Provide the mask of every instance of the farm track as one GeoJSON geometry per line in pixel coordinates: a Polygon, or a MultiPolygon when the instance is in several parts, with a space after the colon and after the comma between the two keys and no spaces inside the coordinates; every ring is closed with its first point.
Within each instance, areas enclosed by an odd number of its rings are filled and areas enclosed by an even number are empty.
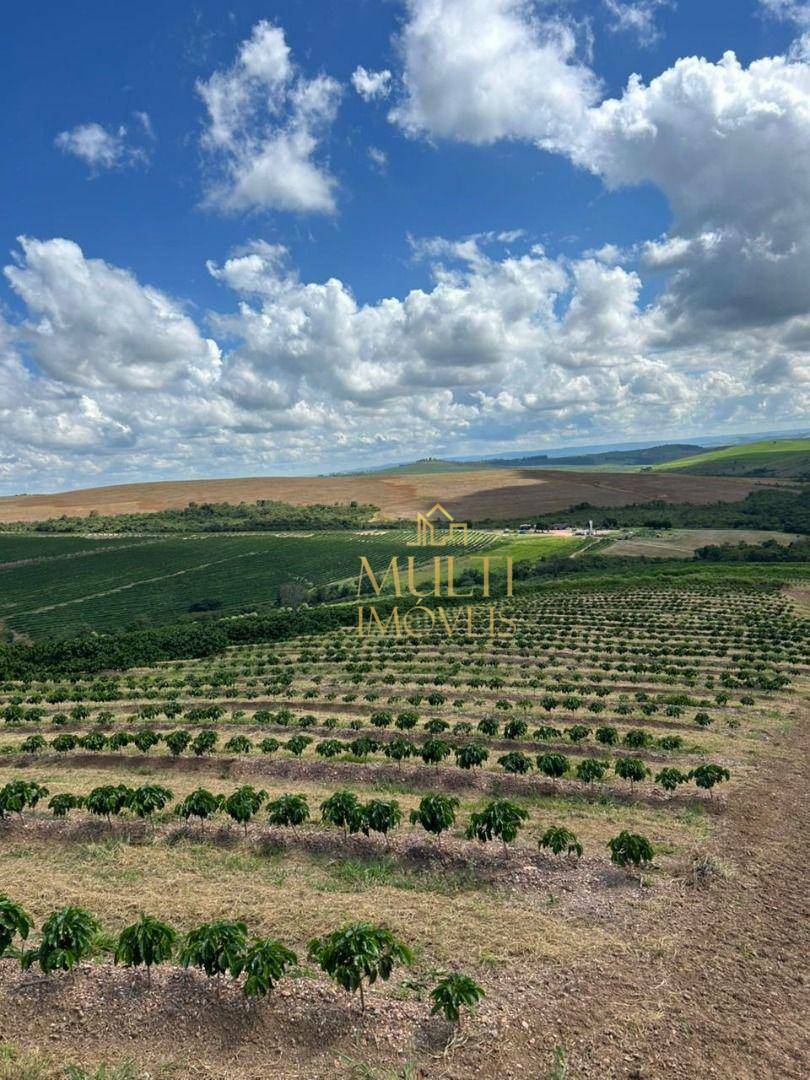
{"type": "Polygon", "coordinates": [[[719,827],[718,841],[735,854],[736,877],[702,895],[696,904],[688,897],[668,925],[668,933],[674,933],[678,962],[653,1000],[655,1019],[641,1032],[633,1056],[650,1064],[640,1075],[685,1077],[712,1076],[741,1080],[767,1077],[804,1079],[810,1072],[810,1057],[807,1021],[810,1003],[806,966],[807,881],[810,870],[810,835],[805,805],[810,777],[810,740],[806,711],[795,710],[796,728],[779,742],[778,754],[749,789],[731,799],[719,827]]]}

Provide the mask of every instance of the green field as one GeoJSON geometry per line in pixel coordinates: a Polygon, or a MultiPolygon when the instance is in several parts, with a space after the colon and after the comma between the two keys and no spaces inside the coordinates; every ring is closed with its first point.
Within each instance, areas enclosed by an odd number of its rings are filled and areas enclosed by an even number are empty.
{"type": "MultiPolygon", "coordinates": [[[[68,635],[84,630],[111,630],[142,623],[149,625],[167,623],[188,613],[193,605],[210,602],[217,612],[224,615],[250,610],[265,610],[276,605],[278,585],[298,576],[315,586],[344,581],[357,573],[360,554],[366,554],[373,568],[384,567],[393,554],[417,554],[426,560],[431,550],[408,547],[412,532],[399,531],[298,534],[215,535],[184,537],[157,537],[146,540],[92,541],[75,537],[5,537],[0,545],[0,563],[18,563],[0,567],[0,619],[7,628],[29,636],[68,635]]],[[[471,546],[480,547],[492,542],[491,534],[473,532],[470,537],[471,546]]]]}
{"type": "Polygon", "coordinates": [[[26,560],[59,557],[63,559],[73,556],[112,550],[116,548],[142,542],[139,538],[92,539],[80,536],[36,535],[25,535],[14,533],[0,533],[0,568],[10,563],[26,560]]]}
{"type": "Polygon", "coordinates": [[[705,475],[795,477],[810,478],[810,438],[774,440],[751,443],[679,459],[654,466],[655,470],[676,470],[694,475],[705,475]]]}

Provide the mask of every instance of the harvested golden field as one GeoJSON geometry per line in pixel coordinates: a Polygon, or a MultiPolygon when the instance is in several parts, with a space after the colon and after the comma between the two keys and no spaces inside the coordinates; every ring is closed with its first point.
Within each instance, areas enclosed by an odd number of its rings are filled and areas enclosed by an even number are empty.
{"type": "Polygon", "coordinates": [[[424,511],[439,499],[459,520],[519,517],[565,509],[577,503],[588,502],[596,506],[619,506],[658,499],[668,502],[708,503],[740,500],[765,481],[736,478],[656,473],[565,472],[533,469],[492,469],[488,470],[393,476],[369,475],[313,477],[265,477],[174,481],[120,485],[49,494],[20,495],[0,498],[0,522],[35,521],[61,516],[85,516],[95,511],[104,516],[185,507],[190,502],[254,502],[261,499],[278,500],[297,505],[347,503],[354,500],[379,506],[382,519],[411,518],[417,510],[424,511]]]}

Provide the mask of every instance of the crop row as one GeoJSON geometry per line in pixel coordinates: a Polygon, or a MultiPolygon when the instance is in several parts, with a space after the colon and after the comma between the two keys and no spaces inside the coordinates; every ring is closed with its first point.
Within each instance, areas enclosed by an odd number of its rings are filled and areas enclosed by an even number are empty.
{"type": "MultiPolygon", "coordinates": [[[[197,819],[200,825],[222,813],[248,832],[248,826],[263,809],[270,826],[298,829],[312,820],[308,796],[289,792],[271,800],[266,792],[245,784],[228,795],[216,794],[200,786],[169,810],[173,792],[161,784],[134,786],[105,784],[94,788],[85,796],[62,792],[51,797],[47,807],[60,819],[79,809],[111,821],[126,811],[138,819],[150,822],[155,814],[169,812],[186,820],[197,819]]],[[[390,834],[401,824],[403,815],[398,800],[374,798],[363,804],[351,791],[338,790],[320,803],[321,823],[340,829],[345,837],[358,833],[381,835],[390,850],[390,834]]],[[[483,843],[499,840],[505,849],[515,841],[530,812],[505,798],[496,798],[470,814],[462,833],[467,840],[483,843]]],[[[438,839],[457,824],[458,798],[441,793],[429,793],[409,815],[409,822],[438,839]]],[[[50,794],[48,787],[36,781],[14,780],[0,790],[0,817],[12,812],[22,816],[27,809],[33,809],[50,794]]],[[[606,843],[614,863],[621,866],[637,866],[651,862],[654,852],[649,839],[624,831],[606,843]]],[[[581,858],[584,850],[574,833],[561,825],[549,825],[537,838],[537,846],[556,855],[581,858]]]]}
{"type": "MultiPolygon", "coordinates": [[[[43,922],[36,947],[24,946],[35,922],[21,905],[0,893],[0,956],[18,959],[24,971],[36,966],[48,977],[57,971],[72,971],[82,960],[109,953],[115,963],[131,969],[145,968],[150,986],[152,969],[176,959],[185,968],[199,969],[208,977],[227,976],[234,980],[242,978],[241,991],[246,998],[266,997],[284,976],[294,973],[299,963],[296,953],[272,937],[249,937],[245,922],[223,918],[199,925],[182,936],[168,924],[145,914],[107,943],[100,922],[87,909],[71,905],[52,912],[43,922]]],[[[361,1009],[365,1008],[365,986],[388,979],[398,964],[412,965],[412,951],[385,926],[352,922],[307,944],[307,958],[350,995],[359,994],[361,1009]]],[[[456,972],[441,977],[430,990],[431,1015],[441,1014],[451,1024],[459,1024],[462,1009],[471,1010],[486,993],[468,976],[456,972]]]]}
{"type": "MultiPolygon", "coordinates": [[[[354,761],[364,761],[378,753],[397,763],[413,758],[421,759],[424,764],[438,768],[452,755],[458,768],[468,770],[483,766],[490,757],[489,749],[478,741],[455,744],[434,736],[419,744],[401,736],[383,743],[365,734],[352,740],[326,739],[316,742],[314,753],[326,759],[349,758],[354,761]]],[[[20,745],[21,753],[36,754],[49,747],[62,754],[79,749],[96,753],[104,750],[121,751],[131,744],[142,753],[147,753],[162,741],[173,756],[178,757],[187,750],[200,757],[214,752],[218,741],[217,731],[203,730],[194,735],[182,728],[164,735],[147,729],[134,733],[122,731],[106,736],[100,732],[90,732],[82,736],[64,731],[48,742],[39,734],[27,737],[20,745]]],[[[589,786],[604,779],[610,772],[633,785],[650,777],[653,773],[639,757],[582,758],[575,766],[566,755],[555,751],[538,754],[533,759],[519,748],[498,756],[497,763],[508,774],[525,775],[534,770],[554,781],[570,775],[589,786]]],[[[710,791],[719,783],[730,778],[729,770],[717,764],[704,763],[686,772],[674,766],[665,766],[654,777],[655,782],[669,792],[692,780],[700,788],[710,791]]],[[[271,755],[282,749],[299,759],[315,740],[310,736],[298,732],[285,742],[273,737],[263,738],[255,748],[265,755],[271,755]]],[[[249,754],[255,746],[247,736],[239,734],[226,741],[222,749],[231,754],[249,754]]]]}

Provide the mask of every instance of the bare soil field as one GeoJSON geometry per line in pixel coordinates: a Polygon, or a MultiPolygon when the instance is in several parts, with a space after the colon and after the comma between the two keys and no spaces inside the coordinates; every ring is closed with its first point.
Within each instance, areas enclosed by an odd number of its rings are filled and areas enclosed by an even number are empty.
{"type": "Polygon", "coordinates": [[[739,544],[761,544],[767,541],[776,541],[781,544],[788,545],[800,538],[795,534],[758,530],[724,529],[675,529],[653,536],[635,536],[630,539],[620,539],[600,550],[601,555],[618,556],[641,556],[671,558],[690,558],[698,548],[708,545],[739,544]]]}
{"type": "Polygon", "coordinates": [[[669,502],[711,503],[717,501],[738,501],[766,481],[736,478],[656,473],[563,472],[533,469],[499,469],[478,471],[388,476],[372,475],[309,477],[265,477],[175,481],[119,485],[48,494],[17,495],[0,498],[0,522],[43,520],[63,515],[84,517],[94,511],[104,516],[184,507],[190,502],[254,502],[261,499],[279,500],[298,505],[345,503],[354,500],[379,506],[381,519],[409,518],[440,500],[459,520],[476,520],[493,517],[515,517],[561,510],[585,500],[596,506],[618,506],[659,499],[669,502]]]}

